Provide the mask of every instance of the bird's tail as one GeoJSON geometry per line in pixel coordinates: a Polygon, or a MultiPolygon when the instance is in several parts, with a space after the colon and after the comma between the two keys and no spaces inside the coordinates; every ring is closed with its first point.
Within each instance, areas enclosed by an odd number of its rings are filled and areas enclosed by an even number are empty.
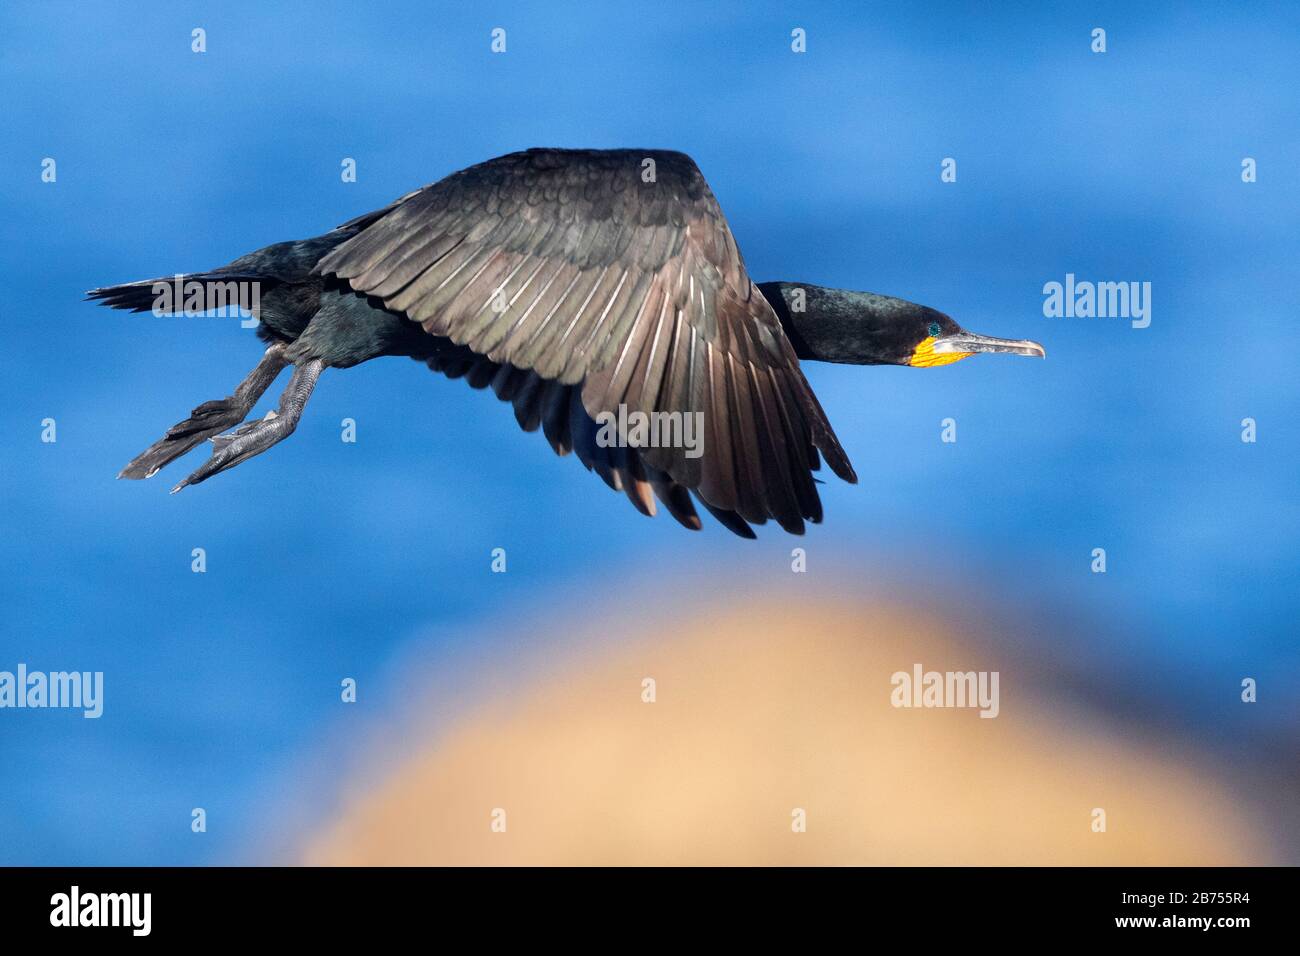
{"type": "Polygon", "coordinates": [[[88,290],[85,301],[95,301],[111,308],[139,312],[154,311],[161,315],[172,314],[182,311],[194,283],[209,284],[231,289],[235,294],[239,294],[238,283],[256,282],[264,286],[269,280],[263,276],[222,272],[206,272],[202,273],[178,274],[88,290]]]}

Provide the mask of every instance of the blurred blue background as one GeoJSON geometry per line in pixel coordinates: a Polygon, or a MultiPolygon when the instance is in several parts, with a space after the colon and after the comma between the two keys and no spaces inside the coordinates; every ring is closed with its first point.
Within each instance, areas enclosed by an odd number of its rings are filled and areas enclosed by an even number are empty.
{"type": "MultiPolygon", "coordinates": [[[[732,597],[790,581],[790,547],[808,548],[809,574],[906,590],[993,627],[1006,615],[1024,652],[1071,662],[1117,711],[1229,756],[1245,774],[1293,759],[1300,719],[1296,367],[1300,10],[1283,5],[834,5],[653,3],[586,11],[559,4],[4,4],[0,11],[2,193],[0,411],[0,668],[104,670],[106,714],[0,710],[0,863],[198,863],[231,861],[298,759],[340,720],[339,679],[355,676],[370,706],[411,643],[473,659],[485,621],[509,620],[510,607],[552,606],[557,620],[592,607],[707,599],[724,569],[732,597]],[[675,148],[695,157],[727,213],[752,275],[891,293],[939,308],[977,332],[1043,341],[1047,361],[985,357],[934,370],[816,366],[806,371],[862,479],[856,488],[827,477],[824,524],[798,542],[769,527],[747,544],[712,524],[691,536],[665,516],[647,521],[580,467],[519,430],[505,405],[400,358],[326,374],[295,436],[265,456],[173,498],[166,490],[200,461],[200,450],[149,482],[114,482],[116,471],[201,401],[226,396],[262,351],[234,319],[134,316],[81,303],[86,288],[216,265],[273,241],[311,236],[473,162],[536,145],[675,148]],[[1120,319],[1044,318],[1042,285],[1065,277],[1152,282],[1153,323],[1143,331],[1120,319]],[[508,549],[509,574],[489,574],[491,548],[508,549]],[[1238,702],[1244,676],[1260,681],[1259,704],[1238,702]],[[190,833],[189,811],[207,808],[209,833],[190,833]],[[958,182],[940,183],[942,158],[957,158],[958,182]],[[944,417],[958,420],[958,443],[939,442],[944,417]],[[1107,549],[1108,573],[1089,572],[1094,547],[1107,549]],[[491,54],[489,32],[507,29],[507,53],[491,54]],[[1258,160],[1258,183],[1240,181],[1242,158],[1258,160]],[[1258,420],[1258,443],[1240,441],[1242,418],[1258,420]],[[357,420],[357,444],[339,441],[343,418],[357,420]],[[42,158],[57,159],[57,183],[41,183],[42,158]],[[342,158],[357,159],[358,182],[340,181],[342,158]],[[192,28],[207,30],[207,53],[190,52],[192,28]],[[807,53],[790,52],[792,28],[807,30],[807,53]],[[43,418],[57,420],[57,444],[40,442],[43,418]],[[1090,52],[1095,26],[1107,29],[1108,52],[1090,52]],[[207,549],[207,573],[190,572],[194,547],[207,549]]],[[[528,642],[525,616],[508,641],[528,642]]]]}

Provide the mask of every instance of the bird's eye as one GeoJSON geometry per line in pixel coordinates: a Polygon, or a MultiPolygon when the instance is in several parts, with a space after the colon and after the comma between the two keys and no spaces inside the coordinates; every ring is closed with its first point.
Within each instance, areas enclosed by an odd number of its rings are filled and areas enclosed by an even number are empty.
{"type": "Polygon", "coordinates": [[[939,324],[935,322],[931,322],[928,328],[928,335],[933,338],[937,338],[939,335],[941,330],[939,324]]]}

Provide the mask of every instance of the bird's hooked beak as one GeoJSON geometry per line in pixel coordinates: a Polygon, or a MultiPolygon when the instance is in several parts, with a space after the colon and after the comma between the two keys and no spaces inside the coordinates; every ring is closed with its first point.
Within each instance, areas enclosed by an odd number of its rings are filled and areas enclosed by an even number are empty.
{"type": "Polygon", "coordinates": [[[932,346],[933,353],[942,355],[960,353],[1004,353],[1040,357],[1045,357],[1045,351],[1042,345],[1030,340],[1014,340],[988,336],[962,331],[936,338],[932,346]]]}
{"type": "Polygon", "coordinates": [[[926,337],[915,349],[907,364],[916,367],[934,367],[950,364],[981,352],[992,353],[996,352],[1045,357],[1045,350],[1039,343],[1028,340],[1013,340],[980,335],[963,330],[935,337],[926,337]]]}

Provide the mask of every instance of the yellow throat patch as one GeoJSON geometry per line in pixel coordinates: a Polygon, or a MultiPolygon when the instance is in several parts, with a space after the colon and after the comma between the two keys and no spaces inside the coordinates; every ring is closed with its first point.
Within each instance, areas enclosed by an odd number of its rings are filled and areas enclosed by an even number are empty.
{"type": "Polygon", "coordinates": [[[970,356],[971,352],[934,353],[934,346],[937,340],[933,337],[926,337],[916,348],[908,364],[914,367],[934,367],[950,364],[970,356]]]}

